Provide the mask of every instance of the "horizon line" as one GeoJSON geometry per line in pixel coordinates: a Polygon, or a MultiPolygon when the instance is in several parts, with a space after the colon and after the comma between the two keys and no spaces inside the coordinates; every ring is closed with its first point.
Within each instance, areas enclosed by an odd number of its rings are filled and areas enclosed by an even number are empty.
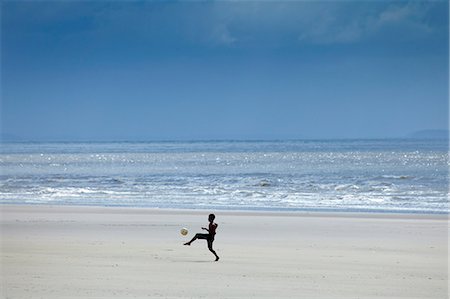
{"type": "Polygon", "coordinates": [[[428,137],[409,137],[359,137],[327,138],[300,138],[272,139],[144,139],[140,140],[122,139],[93,140],[89,139],[82,140],[66,139],[57,140],[53,139],[41,140],[8,140],[0,139],[0,143],[191,143],[214,142],[287,142],[310,141],[349,141],[366,140],[366,141],[389,140],[450,140],[450,136],[428,137]]]}

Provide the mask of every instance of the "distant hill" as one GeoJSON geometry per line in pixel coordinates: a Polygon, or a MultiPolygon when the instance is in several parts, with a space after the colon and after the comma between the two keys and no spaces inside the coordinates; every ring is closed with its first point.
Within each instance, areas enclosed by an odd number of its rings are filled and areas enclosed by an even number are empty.
{"type": "Polygon", "coordinates": [[[407,136],[411,138],[424,139],[449,139],[449,130],[420,130],[422,131],[417,131],[413,133],[409,136],[407,136]]]}

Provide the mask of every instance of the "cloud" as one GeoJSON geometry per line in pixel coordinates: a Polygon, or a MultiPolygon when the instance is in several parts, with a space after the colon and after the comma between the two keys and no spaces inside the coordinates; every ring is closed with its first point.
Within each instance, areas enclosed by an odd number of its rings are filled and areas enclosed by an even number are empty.
{"type": "Polygon", "coordinates": [[[411,40],[425,38],[446,27],[432,22],[433,16],[437,9],[449,8],[446,2],[399,2],[357,1],[317,2],[313,1],[249,2],[155,2],[151,1],[137,2],[70,2],[33,2],[7,3],[4,7],[2,15],[4,28],[12,28],[17,39],[26,39],[19,34],[39,31],[40,35],[51,34],[63,41],[69,41],[74,44],[82,42],[97,44],[103,41],[121,42],[123,40],[130,45],[158,48],[191,46],[256,48],[260,47],[271,48],[291,46],[342,44],[388,39],[393,42],[400,37],[400,40],[411,40]]]}
{"type": "Polygon", "coordinates": [[[211,36],[212,41],[218,44],[226,45],[230,45],[234,44],[237,40],[237,38],[232,35],[229,30],[226,24],[218,24],[212,29],[211,36]]]}
{"type": "Polygon", "coordinates": [[[400,5],[398,4],[389,6],[388,8],[380,13],[377,21],[381,24],[386,24],[398,22],[402,22],[410,19],[413,17],[420,17],[424,14],[424,10],[419,10],[419,3],[408,3],[400,5]]]}
{"type": "Polygon", "coordinates": [[[403,28],[403,31],[410,36],[417,37],[432,33],[433,29],[426,19],[429,17],[430,9],[432,4],[428,4],[417,2],[411,2],[401,5],[391,5],[379,14],[377,20],[373,25],[373,29],[378,30],[393,28],[403,28]]]}
{"type": "Polygon", "coordinates": [[[358,14],[350,14],[350,10],[344,9],[344,12],[339,6],[333,5],[324,5],[322,9],[318,11],[315,15],[312,15],[308,18],[303,19],[299,27],[299,31],[298,40],[302,43],[321,44],[344,43],[356,41],[362,36],[363,32],[362,20],[359,18],[358,14]]]}
{"type": "Polygon", "coordinates": [[[426,37],[436,31],[429,22],[431,8],[440,3],[400,2],[381,6],[371,3],[363,3],[358,5],[352,4],[350,8],[347,4],[341,4],[338,6],[330,6],[314,17],[314,19],[303,23],[300,29],[299,41],[303,43],[321,44],[350,43],[369,40],[374,38],[379,40],[383,35],[387,37],[395,35],[399,40],[403,40],[407,39],[411,40],[426,37]]]}
{"type": "Polygon", "coordinates": [[[209,19],[210,23],[205,25],[214,33],[209,33],[215,40],[217,45],[228,46],[250,46],[263,43],[265,47],[278,47],[310,44],[314,45],[343,44],[377,41],[411,41],[431,37],[437,32],[446,30],[447,23],[439,24],[431,22],[439,10],[444,11],[448,10],[448,4],[443,2],[393,1],[296,1],[266,2],[214,2],[206,8],[211,15],[209,19]]]}

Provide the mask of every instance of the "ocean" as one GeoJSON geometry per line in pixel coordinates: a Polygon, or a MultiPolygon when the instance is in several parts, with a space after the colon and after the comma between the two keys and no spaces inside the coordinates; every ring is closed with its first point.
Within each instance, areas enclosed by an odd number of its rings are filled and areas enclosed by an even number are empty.
{"type": "Polygon", "coordinates": [[[386,140],[310,140],[288,141],[216,141],[174,142],[55,143],[2,143],[0,155],[0,204],[36,204],[136,207],[222,210],[307,211],[407,213],[449,213],[448,196],[449,152],[447,140],[436,140],[390,139],[386,140]]]}

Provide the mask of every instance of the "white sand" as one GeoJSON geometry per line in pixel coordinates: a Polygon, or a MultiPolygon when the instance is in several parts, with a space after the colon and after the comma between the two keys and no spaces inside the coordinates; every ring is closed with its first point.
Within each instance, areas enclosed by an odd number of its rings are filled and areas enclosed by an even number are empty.
{"type": "Polygon", "coordinates": [[[3,298],[266,298],[448,298],[448,224],[446,216],[384,215],[362,214],[253,213],[217,211],[218,232],[214,246],[221,258],[220,262],[213,262],[214,257],[207,249],[205,240],[198,240],[189,247],[181,245],[207,224],[208,211],[163,211],[144,209],[13,206],[1,206],[1,288],[3,298]],[[178,231],[184,226],[190,229],[188,237],[182,237],[178,231]]]}

